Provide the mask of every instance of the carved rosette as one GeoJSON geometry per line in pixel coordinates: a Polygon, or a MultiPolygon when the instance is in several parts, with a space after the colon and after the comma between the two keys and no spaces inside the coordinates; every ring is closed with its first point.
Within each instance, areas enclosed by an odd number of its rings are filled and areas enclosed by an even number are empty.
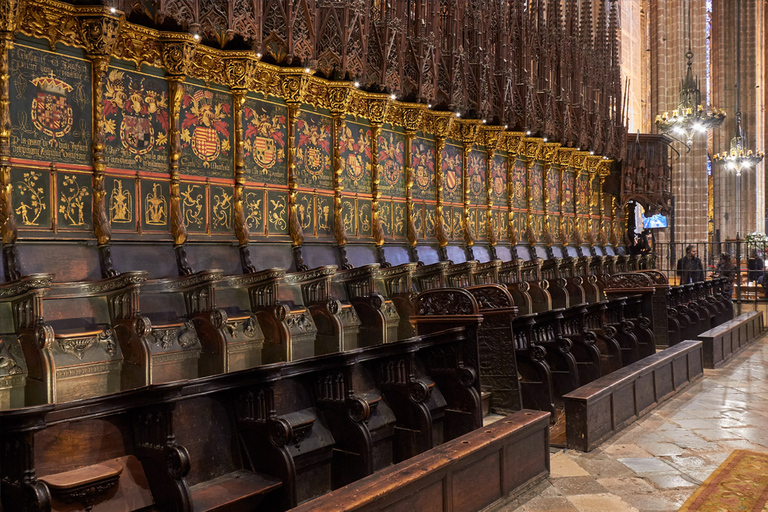
{"type": "Polygon", "coordinates": [[[225,64],[225,71],[229,87],[234,90],[246,90],[252,88],[257,65],[256,61],[251,58],[250,53],[246,53],[243,55],[238,55],[242,52],[236,52],[238,53],[226,59],[225,64]]]}

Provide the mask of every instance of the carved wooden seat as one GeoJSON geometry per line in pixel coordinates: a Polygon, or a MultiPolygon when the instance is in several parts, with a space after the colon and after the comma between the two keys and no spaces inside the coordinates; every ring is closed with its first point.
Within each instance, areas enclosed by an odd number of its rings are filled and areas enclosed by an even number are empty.
{"type": "Polygon", "coordinates": [[[541,278],[548,283],[547,291],[551,299],[552,307],[562,309],[570,307],[570,297],[566,285],[566,280],[560,274],[561,258],[549,258],[541,261],[541,278]]]}
{"type": "Polygon", "coordinates": [[[25,402],[28,405],[76,400],[120,391],[123,357],[114,327],[118,315],[114,305],[120,303],[122,295],[134,289],[146,278],[145,274],[137,272],[98,281],[75,283],[52,283],[53,275],[34,274],[3,286],[9,294],[1,298],[12,313],[15,332],[19,335],[28,371],[25,402]]]}
{"type": "Polygon", "coordinates": [[[585,256],[581,256],[577,259],[575,273],[582,278],[581,286],[584,291],[585,301],[589,304],[594,304],[606,299],[597,283],[597,276],[592,273],[592,268],[590,264],[592,258],[585,256]]]}
{"type": "Polygon", "coordinates": [[[532,299],[529,293],[530,286],[527,282],[522,280],[522,269],[523,259],[516,258],[508,261],[504,261],[499,268],[499,283],[505,285],[512,296],[514,303],[518,309],[519,315],[528,315],[533,313],[532,299]]]}
{"type": "MultiPolygon", "coordinates": [[[[574,248],[568,247],[563,248],[556,245],[551,247],[551,252],[555,258],[559,259],[557,267],[557,276],[564,281],[564,287],[567,293],[568,299],[568,307],[585,304],[587,301],[582,278],[577,272],[576,266],[578,262],[578,258],[574,248]]],[[[552,283],[550,283],[550,290],[552,287],[552,283]]]]}
{"type": "Polygon", "coordinates": [[[7,294],[11,296],[23,294],[23,285],[22,289],[14,290],[8,287],[0,287],[0,410],[22,407],[25,405],[25,390],[27,379],[27,364],[21,346],[13,312],[13,302],[5,299],[7,294]]]}
{"type": "Polygon", "coordinates": [[[521,273],[521,279],[528,284],[529,288],[527,292],[531,299],[531,308],[533,313],[543,313],[551,310],[553,305],[551,296],[548,291],[549,283],[542,275],[542,268],[543,260],[539,258],[523,261],[520,271],[521,273]]]}
{"type": "MultiPolygon", "coordinates": [[[[497,247],[490,247],[480,244],[476,244],[473,248],[473,255],[478,262],[472,276],[474,284],[500,284],[499,271],[503,263],[503,259],[493,257],[496,253],[497,247]]],[[[506,261],[511,260],[511,254],[508,254],[508,248],[505,253],[508,257],[506,261]]]]}
{"type": "Polygon", "coordinates": [[[562,321],[563,317],[562,310],[552,310],[540,313],[536,316],[536,322],[532,328],[533,342],[546,350],[545,359],[551,371],[553,388],[556,403],[559,404],[563,394],[568,393],[579,386],[579,373],[575,358],[571,352],[572,342],[563,336],[562,327],[562,321]]]}
{"type": "Polygon", "coordinates": [[[597,344],[597,335],[586,327],[587,306],[583,305],[572,307],[563,311],[562,330],[562,337],[571,341],[570,351],[575,360],[578,370],[579,386],[584,385],[598,378],[603,375],[601,352],[597,344]]]}
{"type": "Polygon", "coordinates": [[[625,317],[624,312],[626,301],[626,297],[618,296],[607,302],[607,308],[605,317],[607,326],[612,326],[615,330],[615,338],[618,342],[621,348],[622,360],[622,366],[626,366],[638,360],[640,356],[638,341],[633,331],[633,323],[625,317]]]}
{"type": "Polygon", "coordinates": [[[517,368],[519,373],[519,383],[523,407],[531,409],[546,411],[551,413],[551,421],[554,422],[556,417],[555,396],[552,380],[551,370],[546,360],[547,350],[537,343],[533,328],[536,324],[536,314],[518,315],[513,322],[517,368]]]}
{"type": "Polygon", "coordinates": [[[607,301],[602,301],[595,304],[591,304],[587,306],[587,312],[584,320],[584,324],[587,329],[595,334],[595,344],[600,351],[600,360],[601,374],[606,375],[622,367],[622,361],[621,348],[619,343],[616,339],[616,329],[612,326],[606,324],[605,313],[607,309],[607,301]]]}
{"type": "Polygon", "coordinates": [[[523,408],[519,384],[513,324],[517,311],[510,293],[504,286],[493,284],[472,286],[467,289],[479,304],[483,322],[478,333],[478,339],[480,354],[480,368],[482,384],[492,390],[490,409],[497,414],[506,414],[523,408]]]}

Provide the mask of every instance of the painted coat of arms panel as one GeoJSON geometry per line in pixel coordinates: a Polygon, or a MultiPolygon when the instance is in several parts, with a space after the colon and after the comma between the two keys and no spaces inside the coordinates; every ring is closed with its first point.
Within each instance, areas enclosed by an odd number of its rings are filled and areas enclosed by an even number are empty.
{"type": "Polygon", "coordinates": [[[580,215],[584,215],[589,213],[589,177],[586,173],[582,173],[579,178],[577,183],[576,198],[576,213],[580,215]]]}
{"type": "Polygon", "coordinates": [[[495,154],[491,162],[491,175],[490,179],[491,195],[496,206],[507,205],[507,167],[508,157],[504,154],[495,154]]]}
{"type": "Polygon", "coordinates": [[[181,130],[181,159],[180,170],[182,174],[213,177],[232,177],[234,173],[232,153],[233,136],[232,99],[230,94],[216,90],[202,88],[185,83],[180,112],[181,130]]]}
{"type": "Polygon", "coordinates": [[[443,176],[443,201],[453,203],[462,203],[462,149],[459,145],[451,144],[449,140],[442,150],[441,161],[443,176]]]}
{"type": "Polygon", "coordinates": [[[411,152],[411,164],[413,171],[413,198],[434,200],[436,198],[435,193],[435,153],[434,142],[431,140],[417,137],[412,141],[411,152]]]}
{"type": "Polygon", "coordinates": [[[296,171],[297,183],[302,186],[328,190],[332,190],[333,180],[331,166],[331,146],[332,142],[330,118],[309,111],[300,111],[296,123],[296,171]]]}
{"type": "Polygon", "coordinates": [[[527,178],[526,166],[524,161],[517,159],[514,164],[512,171],[513,187],[512,185],[513,199],[512,204],[514,209],[525,210],[527,207],[527,194],[526,190],[527,178]]]}
{"type": "Polygon", "coordinates": [[[562,195],[563,212],[566,213],[571,214],[575,213],[574,194],[574,177],[572,172],[567,170],[563,170],[562,195]]]}
{"type": "Polygon", "coordinates": [[[90,229],[92,220],[91,174],[59,172],[57,176],[57,221],[60,228],[81,229],[85,230],[90,229]]]}
{"type": "Polygon", "coordinates": [[[286,143],[287,139],[287,109],[284,105],[253,98],[247,98],[243,108],[244,138],[244,149],[246,173],[248,181],[262,182],[270,184],[287,185],[286,143]]]}
{"type": "Polygon", "coordinates": [[[13,168],[11,175],[13,187],[13,209],[17,225],[20,229],[29,228],[51,228],[50,173],[39,170],[13,168]]]}
{"type": "Polygon", "coordinates": [[[404,157],[405,136],[401,132],[386,130],[382,130],[378,140],[379,161],[380,169],[380,190],[383,195],[400,198],[405,197],[405,180],[404,157]]]}
{"type": "Polygon", "coordinates": [[[9,51],[10,79],[11,156],[18,158],[39,161],[91,165],[91,140],[92,134],[90,77],[92,68],[88,61],[17,44],[9,51]]]}
{"type": "Polygon", "coordinates": [[[106,200],[109,220],[113,230],[130,231],[135,231],[137,219],[135,210],[136,188],[136,183],[135,179],[129,178],[121,178],[112,176],[108,176],[106,180],[106,189],[107,193],[106,200]]]}
{"type": "Polygon", "coordinates": [[[486,152],[475,149],[470,152],[468,162],[468,180],[469,194],[471,203],[477,205],[483,205],[487,204],[486,189],[486,152]]]}
{"type": "Polygon", "coordinates": [[[530,176],[531,209],[534,211],[544,211],[543,179],[543,167],[541,163],[537,162],[531,167],[530,176]]]}
{"type": "Polygon", "coordinates": [[[339,137],[341,149],[342,181],[345,191],[369,194],[371,193],[371,155],[372,151],[371,142],[372,137],[370,125],[347,121],[343,124],[339,137]]]}
{"type": "Polygon", "coordinates": [[[560,212],[560,167],[552,165],[547,174],[547,180],[546,185],[548,206],[547,207],[549,212],[560,212]]]}
{"type": "Polygon", "coordinates": [[[168,172],[168,139],[169,123],[168,100],[168,86],[166,81],[160,78],[136,73],[111,67],[103,83],[103,111],[106,141],[104,153],[107,166],[125,169],[159,172],[168,172]]]}

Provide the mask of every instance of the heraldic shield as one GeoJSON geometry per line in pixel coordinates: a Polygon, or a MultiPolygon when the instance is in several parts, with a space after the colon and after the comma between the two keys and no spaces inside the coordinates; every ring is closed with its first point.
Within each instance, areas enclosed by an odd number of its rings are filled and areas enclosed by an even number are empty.
{"type": "Polygon", "coordinates": [[[32,103],[31,116],[34,126],[44,134],[55,138],[62,137],[70,132],[73,121],[73,111],[67,100],[67,94],[72,91],[72,86],[54,77],[52,72],[50,76],[36,78],[31,81],[37,88],[37,93],[32,103]]]}
{"type": "Polygon", "coordinates": [[[254,149],[253,153],[255,162],[263,167],[265,170],[271,168],[275,163],[277,159],[277,152],[274,139],[258,136],[254,138],[253,145],[254,149]]]}
{"type": "Polygon", "coordinates": [[[154,129],[149,118],[125,115],[122,121],[120,131],[120,136],[123,146],[128,150],[136,154],[137,158],[151,151],[154,145],[154,129]]]}
{"type": "Polygon", "coordinates": [[[216,160],[220,154],[221,144],[218,134],[214,128],[202,126],[196,126],[192,140],[192,149],[195,155],[206,163],[216,160]]]}

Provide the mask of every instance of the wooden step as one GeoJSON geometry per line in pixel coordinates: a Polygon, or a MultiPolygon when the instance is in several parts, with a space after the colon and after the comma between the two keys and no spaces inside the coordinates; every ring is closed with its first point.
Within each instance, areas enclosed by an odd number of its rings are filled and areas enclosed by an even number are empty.
{"type": "Polygon", "coordinates": [[[190,487],[194,512],[229,512],[254,510],[256,506],[265,495],[275,489],[279,488],[282,484],[281,479],[245,470],[239,470],[190,487]]]}

